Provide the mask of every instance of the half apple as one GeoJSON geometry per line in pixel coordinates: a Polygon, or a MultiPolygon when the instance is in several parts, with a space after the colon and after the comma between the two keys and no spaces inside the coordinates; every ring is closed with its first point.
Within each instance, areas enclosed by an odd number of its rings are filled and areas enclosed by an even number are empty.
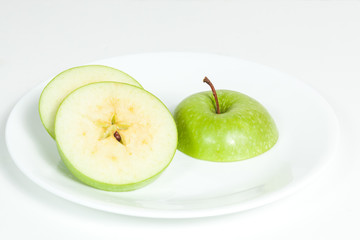
{"type": "Polygon", "coordinates": [[[164,104],[155,96],[141,88],[122,83],[112,82],[100,82],[86,85],[75,90],[64,99],[57,112],[55,122],[55,131],[57,146],[62,159],[74,176],[84,183],[99,189],[111,191],[130,191],[145,186],[154,180],[170,163],[175,153],[177,145],[177,130],[173,117],[164,104]]]}
{"type": "Polygon", "coordinates": [[[55,138],[54,127],[54,122],[57,109],[64,98],[71,92],[76,89],[89,83],[105,81],[111,81],[127,83],[135,86],[142,87],[137,81],[127,74],[117,69],[101,65],[86,65],[77,67],[76,67],[63,71],[50,81],[44,89],[40,97],[39,104],[39,111],[41,120],[45,128],[52,137],[55,138]]]}

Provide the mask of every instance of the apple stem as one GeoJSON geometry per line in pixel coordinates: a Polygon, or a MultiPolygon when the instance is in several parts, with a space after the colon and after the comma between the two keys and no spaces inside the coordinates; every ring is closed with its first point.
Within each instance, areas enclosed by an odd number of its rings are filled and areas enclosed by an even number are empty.
{"type": "Polygon", "coordinates": [[[213,85],[209,79],[205,76],[204,80],[202,81],[208,84],[211,88],[213,95],[215,99],[216,107],[216,113],[219,114],[220,114],[220,109],[218,100],[216,91],[213,85]]]}
{"type": "Polygon", "coordinates": [[[121,143],[123,142],[120,140],[122,140],[120,134],[116,131],[115,130],[114,136],[117,141],[121,143]]]}

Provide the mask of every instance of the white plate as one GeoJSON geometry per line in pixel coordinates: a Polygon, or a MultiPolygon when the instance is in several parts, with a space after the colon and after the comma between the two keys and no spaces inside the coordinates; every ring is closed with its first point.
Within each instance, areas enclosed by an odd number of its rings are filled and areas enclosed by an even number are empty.
{"type": "Polygon", "coordinates": [[[117,193],[101,191],[82,184],[72,177],[60,159],[54,142],[42,126],[38,112],[38,100],[45,83],[37,87],[21,98],[10,114],[6,128],[6,140],[9,151],[13,159],[22,172],[39,185],[52,193],[76,203],[93,208],[115,213],[137,216],[163,218],[185,218],[211,216],[231,213],[262,206],[291,194],[311,181],[331,158],[336,148],[339,130],[337,120],[330,106],[318,93],[303,83],[268,67],[235,58],[210,54],[188,53],[149,53],[117,57],[95,62],[120,69],[130,74],[141,83],[143,87],[156,95],[173,111],[175,107],[182,99],[195,92],[209,90],[208,86],[201,81],[205,75],[211,79],[217,89],[229,89],[239,91],[249,95],[261,102],[269,111],[276,121],[280,135],[278,142],[270,151],[253,159],[231,163],[216,163],[193,159],[177,151],[171,164],[157,181],[141,189],[131,192],[117,193]]]}

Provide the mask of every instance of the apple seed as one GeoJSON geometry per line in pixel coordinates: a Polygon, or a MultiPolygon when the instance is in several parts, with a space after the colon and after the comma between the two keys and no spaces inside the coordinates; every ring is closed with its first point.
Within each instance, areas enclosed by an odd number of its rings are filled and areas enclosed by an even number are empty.
{"type": "Polygon", "coordinates": [[[121,143],[122,143],[122,140],[120,134],[116,131],[115,130],[114,136],[117,141],[121,143]]]}

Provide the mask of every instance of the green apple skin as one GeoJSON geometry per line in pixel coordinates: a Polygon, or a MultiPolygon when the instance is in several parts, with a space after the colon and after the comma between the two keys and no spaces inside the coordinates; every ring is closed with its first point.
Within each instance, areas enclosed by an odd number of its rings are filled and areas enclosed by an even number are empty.
{"type": "Polygon", "coordinates": [[[192,157],[199,159],[218,162],[230,162],[248,159],[264,153],[274,146],[277,141],[279,136],[277,128],[274,121],[266,109],[258,102],[252,98],[244,94],[235,91],[225,90],[217,90],[220,109],[220,114],[216,113],[215,101],[211,91],[197,93],[186,98],[178,105],[174,112],[174,118],[176,122],[178,130],[178,150],[192,157]]]}
{"type": "MultiPolygon", "coordinates": [[[[65,155],[58,144],[57,145],[58,151],[61,158],[67,168],[79,181],[97,189],[113,192],[123,192],[136,190],[145,186],[155,181],[168,166],[170,163],[166,166],[159,172],[155,175],[144,180],[139,182],[128,184],[119,185],[117,184],[111,184],[98,181],[87,176],[82,173],[71,164],[71,163],[65,155]]],[[[174,154],[175,156],[175,151],[174,154]]]]}

